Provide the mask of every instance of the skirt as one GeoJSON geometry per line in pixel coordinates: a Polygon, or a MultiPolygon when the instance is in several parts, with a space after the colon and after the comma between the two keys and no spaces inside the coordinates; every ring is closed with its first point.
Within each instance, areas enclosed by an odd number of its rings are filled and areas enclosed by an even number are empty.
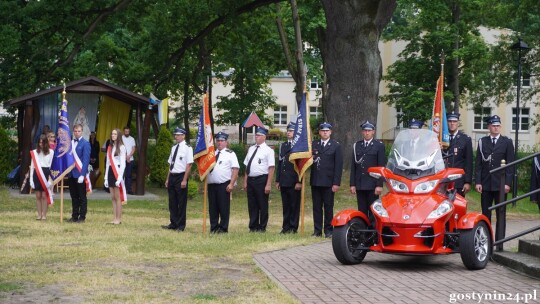
{"type": "MultiPolygon", "coordinates": [[[[44,191],[44,190],[39,180],[38,174],[36,170],[34,170],[33,177],[32,177],[34,182],[35,188],[34,190],[37,191],[44,191]]],[[[47,181],[50,176],[50,168],[48,167],[42,167],[42,169],[44,173],[46,180],[47,178],[47,181]]]]}
{"type": "Polygon", "coordinates": [[[117,186],[115,184],[116,182],[116,178],[114,174],[113,170],[110,165],[108,169],[108,171],[107,181],[108,181],[109,188],[113,188],[117,186]]]}

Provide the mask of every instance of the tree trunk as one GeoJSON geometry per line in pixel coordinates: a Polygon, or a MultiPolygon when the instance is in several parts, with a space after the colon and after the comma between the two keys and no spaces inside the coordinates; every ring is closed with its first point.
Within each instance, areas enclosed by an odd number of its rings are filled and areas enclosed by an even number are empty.
{"type": "Polygon", "coordinates": [[[186,131],[186,135],[185,139],[186,143],[190,143],[190,139],[189,118],[189,81],[186,80],[184,83],[184,92],[183,105],[184,109],[183,114],[184,123],[184,127],[186,131]]]}
{"type": "Polygon", "coordinates": [[[350,156],[352,144],[361,138],[360,125],[366,120],[375,122],[377,117],[379,85],[382,75],[382,64],[378,44],[382,31],[389,21],[396,7],[396,0],[356,0],[346,1],[322,0],[326,18],[327,27],[321,36],[321,49],[325,72],[327,77],[325,101],[325,117],[334,126],[332,136],[341,143],[344,156],[344,168],[350,168],[350,156]]]}

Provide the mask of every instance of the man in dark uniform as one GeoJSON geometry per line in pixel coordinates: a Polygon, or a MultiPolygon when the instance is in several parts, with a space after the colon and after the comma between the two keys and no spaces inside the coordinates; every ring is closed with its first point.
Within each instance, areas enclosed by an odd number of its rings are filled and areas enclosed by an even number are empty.
{"type": "Polygon", "coordinates": [[[447,167],[456,168],[460,168],[465,171],[465,175],[454,183],[458,194],[465,196],[465,193],[469,192],[472,181],[473,161],[472,139],[467,135],[461,131],[458,130],[460,114],[453,112],[447,115],[449,134],[449,145],[447,149],[443,150],[443,154],[446,158],[447,162],[447,167]]]}
{"type": "Polygon", "coordinates": [[[231,193],[235,186],[238,177],[239,165],[236,155],[233,151],[227,148],[228,134],[219,131],[216,135],[216,143],[217,147],[216,154],[216,164],[207,177],[208,187],[209,210],[211,233],[227,233],[228,229],[230,212],[230,199],[231,193]]]}
{"type": "Polygon", "coordinates": [[[246,173],[244,177],[244,189],[247,193],[249,218],[249,226],[250,232],[265,232],[267,226],[269,215],[269,196],[273,179],[273,175],[275,170],[275,155],[274,150],[267,145],[265,141],[268,130],[259,126],[256,130],[255,144],[250,147],[244,161],[244,165],[246,165],[246,173]]]}
{"type": "MultiPolygon", "coordinates": [[[[509,193],[513,175],[512,168],[506,168],[506,180],[504,185],[500,185],[500,181],[501,171],[491,175],[489,171],[501,166],[501,162],[504,158],[507,164],[515,160],[513,143],[511,139],[501,135],[501,121],[499,115],[495,115],[488,118],[488,126],[490,134],[481,138],[478,143],[476,162],[476,173],[475,177],[476,185],[476,190],[481,193],[481,199],[482,213],[491,220],[491,211],[487,209],[495,202],[495,204],[500,203],[499,194],[499,188],[504,187],[505,193],[509,193]]],[[[506,207],[498,208],[496,213],[497,221],[502,217],[505,217],[506,207]]]]}
{"type": "Polygon", "coordinates": [[[374,139],[376,125],[367,121],[361,125],[362,130],[363,140],[358,141],[353,145],[353,149],[351,165],[350,182],[350,192],[357,195],[358,210],[369,216],[370,212],[369,207],[379,196],[382,192],[383,188],[383,180],[371,177],[368,172],[368,167],[382,167],[386,165],[385,147],[383,143],[374,139]]]}
{"type": "Polygon", "coordinates": [[[311,174],[310,183],[312,192],[314,225],[314,232],[311,236],[322,236],[323,228],[326,237],[331,238],[333,230],[331,223],[333,217],[334,193],[338,191],[340,186],[343,166],[343,161],[341,148],[339,142],[330,139],[332,125],[326,122],[319,125],[319,134],[321,139],[312,142],[313,164],[311,167],[311,174]],[[324,219],[323,216],[323,209],[324,211],[324,219]]]}
{"type": "Polygon", "coordinates": [[[184,231],[186,224],[186,210],[187,204],[188,182],[191,168],[193,161],[193,149],[185,141],[186,130],[177,127],[174,132],[176,144],[172,146],[170,155],[168,160],[169,166],[169,171],[164,185],[168,188],[170,219],[170,225],[163,225],[161,228],[179,231],[179,232],[184,231]]]}
{"type": "MultiPolygon", "coordinates": [[[[540,156],[536,156],[532,161],[530,188],[529,192],[540,188],[540,156]]],[[[540,192],[531,195],[530,198],[531,202],[534,203],[538,204],[539,210],[540,212],[540,192]]]]}
{"type": "Polygon", "coordinates": [[[294,168],[294,164],[289,161],[289,157],[291,153],[292,143],[293,135],[294,137],[295,124],[291,122],[287,127],[287,141],[281,143],[279,151],[279,159],[276,172],[276,188],[280,191],[282,200],[283,212],[283,221],[281,233],[297,233],[299,221],[300,203],[301,198],[300,193],[302,185],[294,168]]]}

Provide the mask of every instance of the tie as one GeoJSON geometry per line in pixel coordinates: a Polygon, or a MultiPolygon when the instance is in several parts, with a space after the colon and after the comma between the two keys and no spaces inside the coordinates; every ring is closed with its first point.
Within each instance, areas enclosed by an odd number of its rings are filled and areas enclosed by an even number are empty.
{"type": "Polygon", "coordinates": [[[321,144],[324,149],[325,146],[325,142],[323,141],[322,140],[321,144]]]}
{"type": "Polygon", "coordinates": [[[494,146],[496,143],[496,138],[492,138],[492,142],[494,146]]]}
{"type": "Polygon", "coordinates": [[[80,140],[76,138],[75,137],[74,142],[78,142],[80,140]]]}
{"type": "Polygon", "coordinates": [[[369,141],[365,141],[364,144],[365,147],[367,147],[369,143],[369,141]]]}
{"type": "Polygon", "coordinates": [[[179,144],[177,144],[175,150],[173,154],[172,163],[170,165],[170,170],[171,172],[174,166],[175,160],[176,162],[177,153],[179,148],[179,144]]]}
{"type": "Polygon", "coordinates": [[[454,138],[454,136],[452,133],[450,136],[450,142],[452,142],[454,138]]]}
{"type": "MultiPolygon", "coordinates": [[[[220,155],[220,153],[221,151],[218,150],[218,154],[217,152],[215,160],[216,164],[216,166],[220,155]]],[[[215,165],[214,168],[211,169],[210,173],[212,173],[214,171],[215,165]]]]}
{"type": "Polygon", "coordinates": [[[259,147],[260,146],[256,146],[256,148],[254,152],[249,160],[249,161],[247,165],[246,172],[248,175],[249,176],[250,171],[252,162],[259,147]]]}

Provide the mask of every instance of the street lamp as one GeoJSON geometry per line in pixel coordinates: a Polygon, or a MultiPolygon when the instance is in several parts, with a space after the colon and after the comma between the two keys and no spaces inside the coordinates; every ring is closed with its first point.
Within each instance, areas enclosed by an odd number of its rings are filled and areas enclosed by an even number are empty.
{"type": "MultiPolygon", "coordinates": [[[[522,79],[522,70],[521,66],[522,62],[522,54],[529,49],[528,45],[519,38],[517,42],[511,46],[512,50],[517,50],[518,54],[518,62],[517,85],[516,112],[515,143],[515,157],[517,161],[518,149],[518,138],[520,126],[520,95],[522,79]]],[[[517,172],[517,168],[514,168],[513,191],[513,197],[515,198],[517,195],[517,181],[518,177],[517,172]]]]}

